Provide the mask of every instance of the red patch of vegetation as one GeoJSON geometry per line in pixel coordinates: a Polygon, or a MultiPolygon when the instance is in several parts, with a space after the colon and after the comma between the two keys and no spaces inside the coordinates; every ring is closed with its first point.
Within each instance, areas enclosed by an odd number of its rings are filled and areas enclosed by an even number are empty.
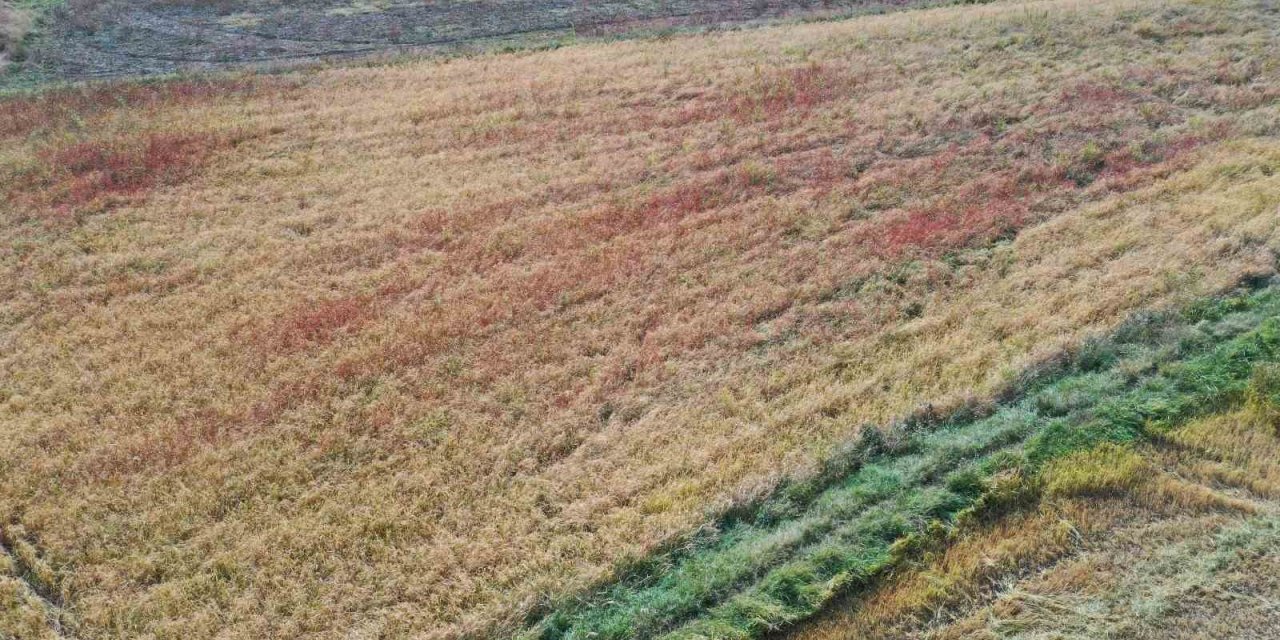
{"type": "Polygon", "coordinates": [[[112,482],[143,473],[155,473],[175,468],[186,462],[201,451],[225,441],[234,431],[237,426],[233,416],[217,410],[205,408],[180,417],[173,423],[158,425],[147,433],[146,438],[133,438],[83,459],[67,477],[69,483],[94,481],[99,482],[112,482]]]}
{"type": "Polygon", "coordinates": [[[716,205],[723,194],[720,189],[715,188],[716,182],[708,183],[691,183],[679,185],[669,190],[651,196],[636,209],[642,219],[647,220],[678,219],[690,214],[706,210],[716,205]]]}
{"type": "Polygon", "coordinates": [[[160,131],[137,133],[138,128],[107,121],[115,114],[143,122],[169,107],[231,101],[266,87],[284,87],[284,83],[272,78],[224,78],[150,83],[115,83],[46,91],[0,100],[0,139],[26,137],[26,143],[40,150],[30,154],[31,162],[4,168],[0,176],[0,193],[10,205],[55,219],[90,210],[100,211],[159,187],[180,183],[192,177],[214,151],[233,144],[238,134],[193,129],[179,133],[160,131]]]}
{"type": "Polygon", "coordinates": [[[908,253],[955,249],[971,244],[985,242],[1014,232],[1023,226],[1027,212],[1025,207],[1014,200],[999,199],[962,208],[933,208],[914,211],[899,220],[886,225],[877,234],[879,242],[878,251],[883,257],[896,258],[908,253]]]}
{"type": "Polygon", "coordinates": [[[276,353],[291,352],[328,343],[342,335],[354,333],[374,316],[373,300],[368,295],[334,300],[311,302],[297,307],[278,318],[256,336],[256,340],[267,350],[276,353]]]}
{"type": "Polygon", "coordinates": [[[40,154],[44,167],[43,177],[30,182],[33,199],[60,208],[78,208],[111,196],[131,196],[165,185],[175,184],[189,178],[214,150],[230,143],[226,138],[209,134],[184,134],[156,133],[137,138],[83,141],[40,154]]]}
{"type": "Polygon", "coordinates": [[[1059,110],[1069,110],[1081,108],[1096,109],[1113,109],[1122,106],[1128,106],[1133,96],[1127,92],[1116,87],[1095,82],[1083,81],[1064,89],[1060,94],[1059,110]]]}

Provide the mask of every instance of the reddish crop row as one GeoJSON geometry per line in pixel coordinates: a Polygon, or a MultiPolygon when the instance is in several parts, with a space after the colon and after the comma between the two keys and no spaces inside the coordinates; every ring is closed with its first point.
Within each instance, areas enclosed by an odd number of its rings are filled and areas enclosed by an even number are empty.
{"type": "Polygon", "coordinates": [[[283,81],[267,78],[251,78],[246,76],[215,79],[196,79],[149,83],[121,83],[90,85],[44,91],[31,96],[19,96],[0,99],[0,138],[24,136],[41,131],[51,131],[71,126],[86,126],[92,118],[113,111],[126,111],[133,115],[142,115],[167,106],[187,105],[259,93],[267,87],[279,89],[283,81]]]}
{"type": "Polygon", "coordinates": [[[40,164],[18,176],[9,187],[6,194],[11,202],[30,211],[58,218],[67,218],[78,213],[105,209],[158,187],[176,184],[192,177],[213,153],[232,144],[231,136],[209,133],[160,133],[81,141],[45,150],[38,155],[40,164]]]}

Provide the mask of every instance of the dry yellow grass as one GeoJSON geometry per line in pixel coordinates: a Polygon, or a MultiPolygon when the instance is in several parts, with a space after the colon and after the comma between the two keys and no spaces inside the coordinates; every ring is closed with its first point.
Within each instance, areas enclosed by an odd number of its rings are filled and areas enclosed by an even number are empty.
{"type": "Polygon", "coordinates": [[[43,175],[49,190],[12,189],[4,206],[0,288],[0,527],[19,523],[55,573],[78,637],[449,637],[495,633],[550,597],[582,588],[716,509],[806,468],[864,425],[994,392],[1028,366],[1142,308],[1189,299],[1274,270],[1280,193],[1277,94],[1273,7],[1244,3],[1049,0],[661,41],[592,45],[540,53],[321,71],[262,92],[94,111],[88,122],[6,132],[0,151],[0,176],[43,175]],[[179,170],[157,176],[112,173],[138,158],[139,140],[171,150],[179,170]]]}

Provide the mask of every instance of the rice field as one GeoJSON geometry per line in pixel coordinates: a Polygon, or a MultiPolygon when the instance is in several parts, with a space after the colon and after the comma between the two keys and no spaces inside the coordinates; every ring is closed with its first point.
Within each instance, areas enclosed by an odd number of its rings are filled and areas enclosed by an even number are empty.
{"type": "MultiPolygon", "coordinates": [[[[912,543],[988,499],[990,480],[975,459],[1058,432],[1014,420],[961,432],[931,428],[1017,405],[1054,419],[1076,415],[1079,393],[1118,411],[1168,364],[1221,351],[1267,322],[1243,307],[1207,322],[1226,323],[1184,353],[1172,347],[1095,366],[1080,390],[1037,386],[1077,364],[1089,346],[1154,313],[1180,317],[1240,287],[1265,292],[1280,250],[1280,11],[1269,2],[1224,0],[1037,0],[942,8],[722,33],[582,44],[550,50],[68,87],[0,98],[0,476],[0,635],[80,638],[245,638],[752,637],[878,590],[912,543]],[[927,457],[853,464],[861,445],[876,441],[951,452],[934,472],[927,457]],[[701,556],[687,549],[713,550],[740,575],[685,590],[677,573],[701,556]],[[753,519],[792,487],[813,493],[764,521],[753,519]],[[783,606],[743,615],[774,587],[799,589],[783,606]],[[848,477],[878,467],[883,486],[848,477]],[[838,519],[805,511],[815,504],[844,510],[838,519]],[[907,438],[903,424],[933,425],[907,438]]],[[[1127,424],[1028,459],[1027,477],[1105,441],[1147,452],[1150,425],[1127,424]]],[[[1161,400],[1166,408],[1220,397],[1189,382],[1161,400]]],[[[1269,351],[1224,374],[1239,388],[1269,351]]]]}

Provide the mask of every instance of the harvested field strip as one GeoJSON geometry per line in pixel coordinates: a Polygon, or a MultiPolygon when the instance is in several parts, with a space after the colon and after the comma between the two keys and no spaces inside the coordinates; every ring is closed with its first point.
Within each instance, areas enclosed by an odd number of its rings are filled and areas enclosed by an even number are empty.
{"type": "Polygon", "coordinates": [[[650,559],[648,567],[624,581],[544,619],[527,637],[545,638],[750,638],[813,614],[836,595],[869,586],[901,557],[902,543],[938,522],[947,523],[981,496],[995,474],[1015,469],[1031,473],[1050,461],[1107,442],[1133,442],[1197,414],[1216,410],[1241,397],[1256,366],[1280,356],[1280,288],[1270,287],[1259,292],[1131,321],[1111,339],[1088,344],[1061,376],[1037,382],[1024,399],[996,410],[987,419],[954,421],[922,433],[904,425],[857,448],[869,461],[807,502],[785,492],[764,502],[752,517],[700,535],[666,558],[650,559]]]}

